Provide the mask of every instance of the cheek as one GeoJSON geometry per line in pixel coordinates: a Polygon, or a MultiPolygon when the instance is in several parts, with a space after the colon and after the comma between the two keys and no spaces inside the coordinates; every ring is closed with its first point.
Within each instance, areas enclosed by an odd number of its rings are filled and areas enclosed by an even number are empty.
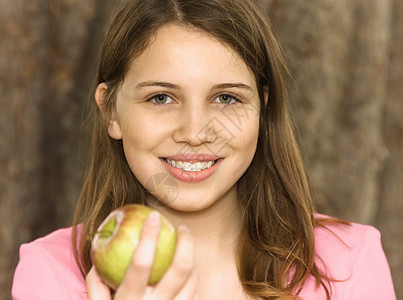
{"type": "Polygon", "coordinates": [[[161,138],[167,135],[167,129],[164,125],[160,118],[153,118],[148,114],[138,112],[140,113],[131,113],[123,114],[121,121],[122,135],[123,143],[128,145],[135,146],[135,148],[144,149],[151,148],[160,142],[161,138]]]}
{"type": "Polygon", "coordinates": [[[243,143],[242,144],[242,152],[245,158],[244,161],[245,172],[249,166],[252,161],[256,151],[257,147],[259,132],[259,123],[257,119],[256,121],[252,123],[246,128],[242,138],[243,143]]]}
{"type": "Polygon", "coordinates": [[[259,122],[257,118],[253,118],[243,123],[242,125],[243,126],[238,129],[238,134],[237,132],[235,141],[236,140],[238,141],[239,145],[242,149],[254,149],[256,148],[259,132],[259,122]]]}
{"type": "Polygon", "coordinates": [[[250,124],[250,125],[245,132],[242,137],[242,148],[248,165],[248,167],[251,162],[254,156],[256,151],[259,133],[259,124],[257,121],[256,123],[250,124]]]}
{"type": "Polygon", "coordinates": [[[163,127],[160,126],[145,116],[140,114],[128,114],[121,118],[122,137],[124,152],[128,163],[132,171],[136,175],[145,172],[153,171],[152,159],[150,160],[151,155],[155,149],[162,142],[163,138],[166,134],[163,127]]]}
{"type": "Polygon", "coordinates": [[[235,159],[234,161],[235,165],[238,165],[236,173],[240,176],[247,170],[250,165],[252,161],[256,151],[258,138],[259,134],[259,124],[258,120],[253,119],[243,123],[242,130],[238,132],[233,140],[229,145],[232,149],[235,155],[234,157],[235,159]]]}

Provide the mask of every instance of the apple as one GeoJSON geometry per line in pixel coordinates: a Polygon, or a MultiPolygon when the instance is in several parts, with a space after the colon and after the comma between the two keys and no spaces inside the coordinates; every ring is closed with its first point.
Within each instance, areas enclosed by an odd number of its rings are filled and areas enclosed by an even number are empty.
{"type": "MultiPolygon", "coordinates": [[[[116,290],[122,281],[131,260],[133,254],[138,244],[144,222],[147,218],[152,209],[146,206],[137,204],[127,204],[111,212],[98,228],[91,245],[91,256],[92,262],[101,278],[107,285],[116,290]]],[[[148,284],[152,285],[158,282],[169,267],[173,259],[177,241],[177,232],[174,226],[165,217],[161,215],[161,228],[157,244],[150,276],[148,284]]]]}

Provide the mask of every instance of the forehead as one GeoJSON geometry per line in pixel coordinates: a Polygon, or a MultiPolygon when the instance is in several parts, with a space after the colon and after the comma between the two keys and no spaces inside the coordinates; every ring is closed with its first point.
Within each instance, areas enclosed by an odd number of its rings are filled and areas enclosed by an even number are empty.
{"type": "Polygon", "coordinates": [[[254,83],[254,76],[238,53],[230,47],[212,35],[202,30],[189,26],[174,24],[169,24],[160,28],[151,39],[146,49],[137,57],[132,61],[129,72],[141,75],[153,74],[155,77],[159,74],[170,74],[170,76],[181,74],[186,74],[190,79],[207,72],[210,74],[211,78],[227,75],[231,75],[240,79],[248,80],[250,84],[254,83]]]}

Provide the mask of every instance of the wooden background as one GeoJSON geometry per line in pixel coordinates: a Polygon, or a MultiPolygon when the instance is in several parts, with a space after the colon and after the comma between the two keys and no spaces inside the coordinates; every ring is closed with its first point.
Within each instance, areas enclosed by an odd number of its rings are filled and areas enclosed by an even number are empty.
{"type": "MultiPolygon", "coordinates": [[[[403,201],[403,0],[259,0],[262,6],[269,16],[284,47],[293,77],[290,87],[294,117],[298,126],[305,159],[319,211],[351,220],[374,225],[381,230],[384,248],[391,266],[397,295],[403,298],[403,231],[402,227],[403,201]]],[[[99,45],[110,16],[124,0],[0,0],[0,276],[0,300],[10,299],[10,288],[14,269],[18,260],[18,245],[70,224],[83,176],[87,133],[83,124],[83,102],[90,92],[99,45]]]]}

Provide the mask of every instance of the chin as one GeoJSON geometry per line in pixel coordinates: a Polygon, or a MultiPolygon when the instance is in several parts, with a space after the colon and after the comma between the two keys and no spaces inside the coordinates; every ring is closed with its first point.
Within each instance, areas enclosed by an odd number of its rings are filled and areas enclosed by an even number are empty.
{"type": "Polygon", "coordinates": [[[173,203],[170,207],[170,208],[175,210],[178,211],[191,213],[198,212],[202,211],[208,208],[213,205],[214,202],[210,203],[184,203],[176,202],[178,203],[173,203]]]}
{"type": "Polygon", "coordinates": [[[160,201],[159,200],[158,205],[154,205],[154,207],[168,208],[172,210],[184,212],[196,212],[204,210],[214,204],[214,202],[208,203],[207,204],[204,200],[203,203],[193,201],[191,202],[183,200],[179,200],[172,202],[168,202],[160,201]]]}
{"type": "Polygon", "coordinates": [[[204,195],[198,197],[181,195],[180,194],[174,199],[168,197],[164,197],[157,198],[157,195],[147,200],[147,204],[152,207],[156,208],[169,209],[182,212],[196,212],[204,210],[213,205],[218,200],[210,199],[204,195]]]}

